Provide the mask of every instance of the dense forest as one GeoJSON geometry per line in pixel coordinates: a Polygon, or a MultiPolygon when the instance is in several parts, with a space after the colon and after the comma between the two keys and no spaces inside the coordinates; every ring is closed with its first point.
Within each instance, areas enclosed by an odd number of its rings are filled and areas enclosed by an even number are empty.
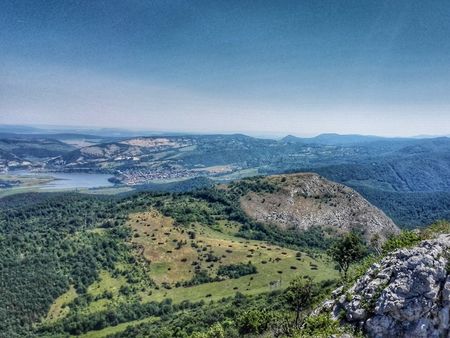
{"type": "Polygon", "coordinates": [[[396,224],[405,229],[409,229],[426,226],[438,220],[450,220],[450,193],[445,191],[439,192],[396,192],[382,191],[367,187],[359,186],[354,188],[373,204],[385,212],[396,224]]]}
{"type": "MultiPolygon", "coordinates": [[[[33,325],[44,316],[55,299],[69,289],[69,285],[73,285],[82,300],[88,286],[96,280],[101,269],[117,273],[116,262],[134,263],[135,258],[126,240],[131,236],[129,228],[124,225],[129,213],[154,207],[173,219],[181,226],[196,222],[211,226],[219,219],[225,219],[241,223],[240,237],[262,239],[293,247],[306,249],[325,248],[328,243],[322,239],[321,229],[311,229],[300,236],[296,233],[287,233],[256,223],[247,217],[238,206],[237,197],[248,189],[273,190],[274,187],[255,184],[257,178],[233,185],[227,192],[213,188],[187,193],[139,193],[123,197],[92,196],[73,193],[30,193],[3,198],[0,208],[0,266],[2,291],[0,295],[0,330],[11,337],[25,335],[33,331],[33,325]]],[[[234,265],[222,268],[220,274],[225,277],[234,278],[256,272],[252,265],[234,265]]],[[[97,324],[79,329],[74,328],[73,322],[81,322],[78,317],[67,317],[63,324],[63,331],[74,333],[101,327],[107,324],[97,324]]],[[[144,310],[138,306],[137,315],[125,315],[119,322],[138,318],[146,315],[160,315],[157,310],[144,310]]],[[[129,270],[118,272],[130,278],[139,274],[138,264],[128,264],[129,270]]]]}
{"type": "MultiPolygon", "coordinates": [[[[116,335],[117,337],[136,336],[174,336],[183,337],[202,330],[202,323],[222,323],[215,329],[222,330],[227,337],[263,332],[274,322],[280,323],[285,311],[292,312],[287,291],[277,290],[270,294],[248,296],[237,293],[235,297],[225,297],[221,300],[192,302],[186,301],[175,303],[169,298],[160,301],[142,302],[137,292],[156,288],[152,280],[146,277],[148,263],[140,259],[131,241],[134,235],[126,224],[131,213],[153,209],[174,220],[174,226],[186,231],[192,239],[196,237],[189,226],[196,224],[214,228],[222,221],[237,223],[236,236],[249,240],[261,240],[315,255],[319,255],[332,248],[337,239],[322,228],[313,227],[305,231],[282,230],[250,219],[240,208],[239,198],[249,192],[275,193],[280,187],[258,176],[231,183],[227,187],[219,186],[199,189],[188,192],[141,192],[119,196],[97,196],[74,193],[38,193],[20,194],[3,198],[0,207],[0,269],[1,276],[0,311],[0,330],[6,337],[20,337],[28,335],[77,334],[151,317],[159,320],[141,324],[116,335]],[[107,271],[113,276],[123,278],[127,283],[118,291],[126,300],[107,310],[86,314],[85,309],[94,299],[88,288],[99,279],[100,271],[107,271]],[[42,322],[54,301],[73,287],[77,296],[70,304],[70,314],[60,320],[42,322]],[[234,325],[228,325],[226,321],[233,321],[234,325]]],[[[235,279],[256,274],[258,269],[250,263],[243,262],[219,266],[216,277],[211,277],[205,270],[198,270],[192,279],[175,285],[180,288],[228,279],[235,279]]],[[[390,202],[397,215],[405,215],[400,220],[407,224],[412,217],[407,210],[414,201],[414,194],[392,192],[392,199],[387,200],[368,189],[365,193],[386,207],[390,202]]],[[[415,217],[432,221],[436,214],[445,211],[445,205],[428,197],[429,206],[415,217]]],[[[334,278],[314,287],[314,303],[320,301],[338,282],[334,278]]],[[[218,260],[216,256],[206,253],[206,262],[218,260]]],[[[111,295],[105,292],[97,297],[108,299],[111,295]]],[[[216,337],[211,331],[207,337],[216,337]]],[[[297,260],[303,256],[299,251],[297,260]]],[[[179,248],[186,244],[180,241],[179,248]]],[[[411,222],[412,227],[419,224],[411,222]]]]}
{"type": "Polygon", "coordinates": [[[126,228],[121,226],[126,218],[126,207],[118,206],[111,200],[73,194],[27,194],[5,199],[1,204],[0,223],[0,263],[2,291],[0,295],[0,330],[8,336],[23,336],[32,329],[32,324],[45,314],[55,298],[67,290],[70,282],[81,293],[97,278],[99,267],[112,268],[118,257],[126,252],[122,239],[127,236],[126,228]],[[88,230],[95,228],[105,229],[104,235],[99,235],[88,230]]]}

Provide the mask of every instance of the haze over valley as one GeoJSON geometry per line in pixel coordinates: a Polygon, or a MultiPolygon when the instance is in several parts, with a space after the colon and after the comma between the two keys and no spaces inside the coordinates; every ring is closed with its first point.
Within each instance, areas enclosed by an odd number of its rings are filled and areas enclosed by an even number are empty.
{"type": "MultiPolygon", "coordinates": [[[[449,139],[445,137],[431,138],[386,138],[370,136],[325,134],[312,138],[300,138],[289,136],[279,139],[261,139],[239,134],[223,135],[180,135],[133,137],[108,135],[58,134],[18,134],[11,133],[0,135],[2,194],[8,194],[15,191],[27,191],[39,189],[43,184],[47,190],[52,188],[48,180],[63,172],[70,181],[70,172],[75,181],[66,187],[85,189],[92,188],[90,192],[117,193],[135,190],[187,190],[246,177],[294,172],[315,172],[331,180],[345,184],[355,189],[370,201],[382,209],[400,225],[409,227],[423,225],[448,216],[447,204],[449,200],[450,174],[449,139]],[[77,183],[82,176],[87,178],[77,183]]],[[[53,191],[58,189],[58,184],[62,180],[53,182],[53,191]]],[[[65,184],[59,184],[61,190],[65,184]]]]}
{"type": "Polygon", "coordinates": [[[282,1],[260,0],[108,0],[0,0],[0,338],[428,338],[450,338],[450,5],[448,0],[419,1],[321,0],[282,1]]]}

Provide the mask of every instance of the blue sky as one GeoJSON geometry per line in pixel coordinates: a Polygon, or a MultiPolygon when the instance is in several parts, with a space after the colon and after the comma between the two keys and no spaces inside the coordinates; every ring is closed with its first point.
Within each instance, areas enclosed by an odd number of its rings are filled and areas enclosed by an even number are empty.
{"type": "Polygon", "coordinates": [[[310,135],[327,132],[391,135],[448,134],[450,130],[450,4],[446,1],[318,1],[229,1],[155,1],[133,0],[76,1],[0,0],[0,123],[79,125],[94,127],[115,127],[175,131],[271,133],[310,135]]]}

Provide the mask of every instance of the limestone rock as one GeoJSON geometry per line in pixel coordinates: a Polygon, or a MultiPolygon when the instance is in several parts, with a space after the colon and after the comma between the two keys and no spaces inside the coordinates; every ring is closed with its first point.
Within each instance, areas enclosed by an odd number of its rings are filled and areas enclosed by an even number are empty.
{"type": "Polygon", "coordinates": [[[277,226],[283,229],[293,228],[301,230],[305,230],[315,226],[319,226],[332,229],[339,233],[355,230],[361,231],[369,242],[375,235],[382,241],[399,230],[390,218],[362,197],[359,193],[348,187],[328,180],[314,173],[301,173],[298,174],[272,176],[265,178],[268,182],[274,183],[281,188],[277,191],[272,193],[250,192],[241,198],[241,204],[245,212],[251,217],[259,221],[277,226]]]}
{"type": "MultiPolygon", "coordinates": [[[[345,321],[361,328],[370,337],[449,337],[450,281],[449,268],[450,246],[450,235],[440,235],[437,239],[424,241],[415,248],[397,250],[382,260],[379,264],[375,264],[346,292],[346,296],[342,297],[343,290],[334,294],[335,299],[332,311],[335,317],[341,319],[345,314],[345,321]]],[[[331,308],[330,300],[326,307],[331,308]]]]}

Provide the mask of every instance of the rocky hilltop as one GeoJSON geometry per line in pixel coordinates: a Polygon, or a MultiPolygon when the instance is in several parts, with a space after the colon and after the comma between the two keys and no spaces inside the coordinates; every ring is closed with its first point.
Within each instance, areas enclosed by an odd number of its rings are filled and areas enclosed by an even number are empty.
{"type": "Polygon", "coordinates": [[[419,246],[409,249],[400,249],[387,256],[379,263],[374,265],[347,291],[338,290],[334,293],[335,299],[325,303],[322,310],[327,309],[332,311],[334,317],[362,328],[369,337],[449,337],[450,281],[449,266],[450,248],[450,235],[446,234],[432,240],[423,241],[419,246]]]}
{"type": "Polygon", "coordinates": [[[311,173],[298,174],[273,176],[265,178],[266,183],[278,187],[272,192],[260,192],[250,191],[241,198],[241,204],[244,211],[251,217],[261,222],[272,224],[283,229],[293,229],[305,230],[313,226],[319,226],[332,229],[340,233],[355,230],[360,230],[368,241],[376,234],[382,239],[400,231],[390,218],[386,216],[383,212],[372,205],[354,190],[341,184],[329,181],[319,175],[311,173]]]}

